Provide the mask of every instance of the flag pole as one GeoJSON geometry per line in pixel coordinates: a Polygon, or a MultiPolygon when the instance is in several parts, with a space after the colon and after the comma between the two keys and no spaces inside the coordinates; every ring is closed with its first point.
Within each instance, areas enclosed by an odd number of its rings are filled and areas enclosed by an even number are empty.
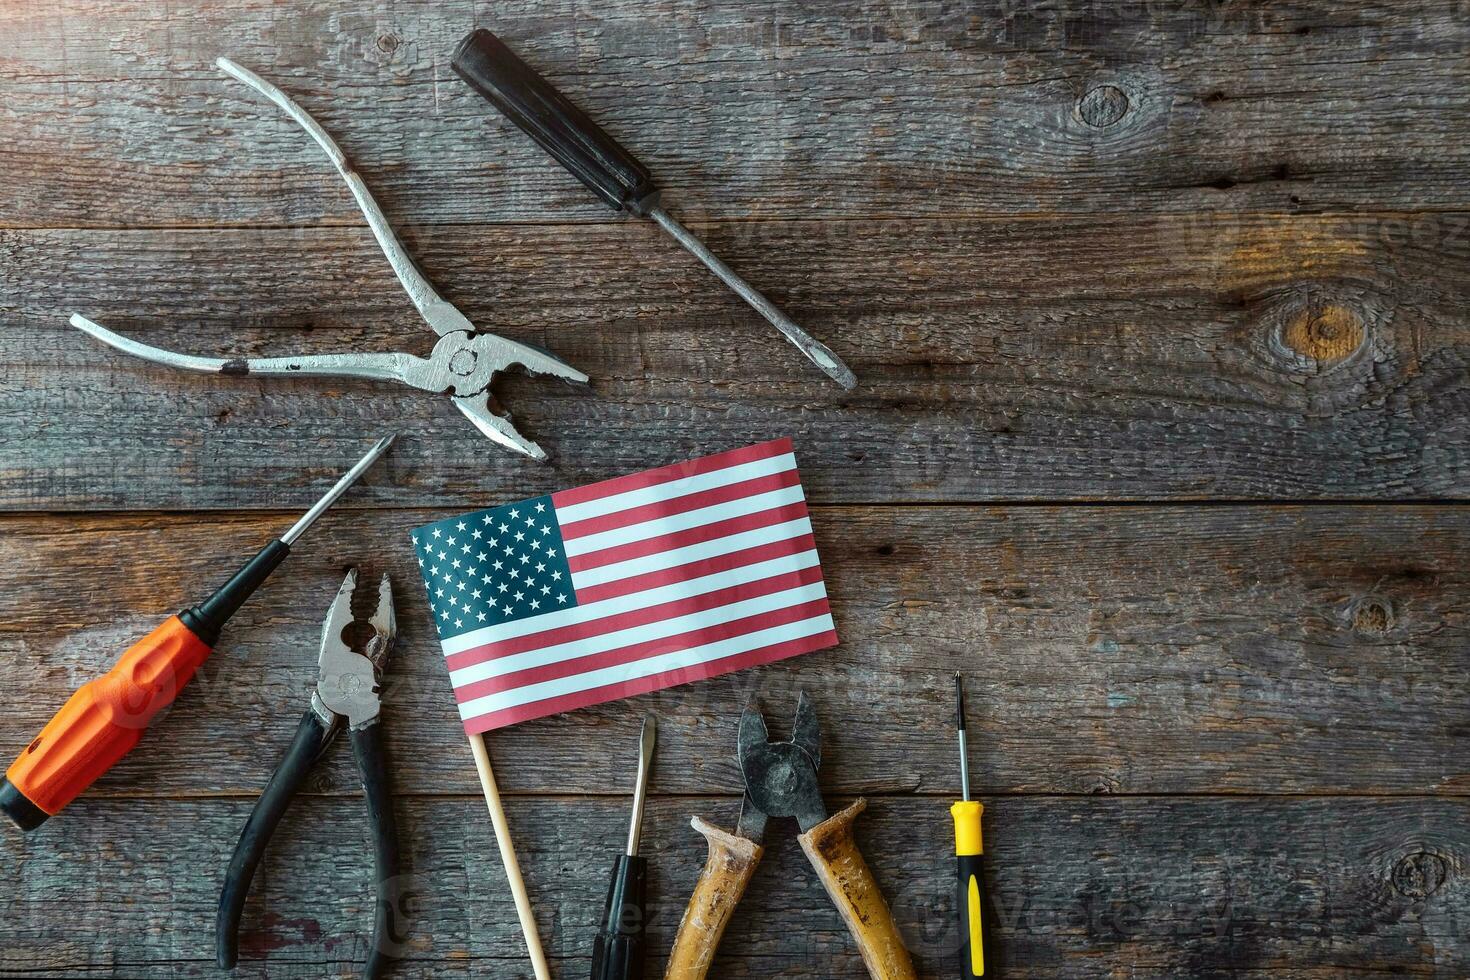
{"type": "Polygon", "coordinates": [[[550,973],[541,944],[537,925],[521,873],[483,735],[473,734],[468,736],[484,796],[492,822],[505,871],[514,899],[520,924],[526,943],[536,980],[550,980],[550,973]]]}

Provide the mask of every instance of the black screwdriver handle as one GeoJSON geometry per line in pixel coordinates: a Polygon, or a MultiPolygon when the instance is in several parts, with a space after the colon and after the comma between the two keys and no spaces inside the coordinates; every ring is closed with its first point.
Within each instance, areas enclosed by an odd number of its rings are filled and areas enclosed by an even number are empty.
{"type": "Polygon", "coordinates": [[[480,28],[460,42],[452,58],[453,70],[613,209],[644,216],[657,204],[658,194],[649,170],[491,32],[480,28]]]}
{"type": "Polygon", "coordinates": [[[621,855],[615,865],[607,896],[603,923],[595,938],[591,976],[592,980],[644,980],[647,860],[641,856],[621,855]]]}

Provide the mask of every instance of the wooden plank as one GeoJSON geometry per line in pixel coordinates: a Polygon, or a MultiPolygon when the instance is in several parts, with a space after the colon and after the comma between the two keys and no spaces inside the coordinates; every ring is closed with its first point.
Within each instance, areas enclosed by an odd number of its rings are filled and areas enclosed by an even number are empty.
{"type": "Polygon", "coordinates": [[[459,82],[447,64],[456,40],[476,24],[494,27],[652,166],[681,212],[696,219],[913,215],[1465,208],[1470,149],[1462,138],[1470,22],[1456,0],[1405,5],[1373,0],[1332,4],[1097,4],[1085,0],[1031,5],[845,0],[817,5],[744,0],[494,3],[382,0],[342,7],[318,2],[142,5],[113,0],[0,6],[0,28],[11,43],[0,68],[9,96],[0,108],[0,170],[8,177],[0,224],[10,227],[357,223],[358,216],[317,151],[280,113],[212,67],[226,53],[278,80],[332,131],[393,212],[418,222],[608,220],[609,213],[459,82]]]}
{"type": "Polygon", "coordinates": [[[64,323],[74,309],[156,345],[198,353],[250,354],[402,349],[427,355],[432,342],[364,229],[0,233],[0,357],[6,363],[0,425],[27,438],[0,441],[0,506],[20,509],[301,507],[377,433],[394,428],[412,435],[345,505],[419,505],[470,496],[530,495],[793,433],[813,500],[846,503],[1034,499],[1447,497],[1470,495],[1470,405],[1463,382],[1470,355],[1463,299],[1470,287],[1470,215],[1441,215],[1420,226],[1341,216],[1210,219],[1123,216],[1091,219],[737,224],[705,228],[712,244],[852,363],[863,385],[844,394],[682,252],[644,228],[452,227],[419,230],[410,243],[432,276],[476,323],[555,350],[595,378],[590,392],[515,375],[498,389],[524,429],[553,452],[552,466],[536,466],[497,451],[437,396],[382,382],[207,378],[150,365],[102,347],[64,323]]]}
{"type": "MultiPolygon", "coordinates": [[[[1470,804],[1466,800],[1051,798],[993,800],[987,815],[987,847],[999,902],[997,935],[1014,964],[1007,977],[1084,978],[1113,975],[1214,977],[1460,976],[1470,969],[1464,938],[1470,915],[1470,804]]],[[[0,848],[0,871],[11,883],[0,972],[13,976],[213,977],[213,922],[220,877],[251,801],[111,801],[0,848]],[[87,916],[68,913],[86,895],[87,916]]],[[[298,799],[268,854],[244,918],[241,977],[359,976],[366,939],[370,866],[359,799],[298,799]]],[[[483,805],[474,799],[408,799],[397,804],[404,829],[411,929],[397,976],[520,976],[527,970],[483,805]]],[[[786,828],[772,825],[771,846],[723,942],[715,975],[726,978],[826,978],[864,975],[851,941],[786,828]]],[[[625,801],[516,800],[511,819],[522,831],[522,856],[557,976],[584,975],[610,863],[626,819],[625,801]]],[[[943,801],[882,798],[858,821],[859,838],[925,977],[951,975],[953,862],[943,801]]],[[[657,976],[705,849],[686,821],[693,812],[731,821],[733,800],[655,798],[650,803],[644,853],[651,859],[650,976],[657,976]]]]}
{"type": "MultiPolygon", "coordinates": [[[[805,687],[827,722],[824,779],[833,792],[954,792],[951,674],[961,668],[971,677],[975,779],[982,792],[1109,793],[1469,793],[1470,613],[1467,609],[1470,509],[1421,507],[820,508],[814,518],[842,646],[770,667],[525,724],[490,736],[502,789],[509,793],[626,793],[626,774],[606,759],[610,745],[634,749],[638,719],[650,710],[661,718],[659,789],[692,794],[736,791],[735,724],[744,703],[757,696],[779,730],[805,687]]],[[[408,529],[447,515],[443,510],[329,514],[231,624],[215,656],[143,746],[94,787],[96,797],[256,793],[280,755],[310,692],[322,616],[348,561],[391,571],[397,588],[401,640],[388,675],[386,710],[400,789],[474,795],[477,786],[407,540],[408,529]]],[[[0,716],[0,747],[18,752],[74,688],[162,618],[221,577],[287,522],[269,516],[43,517],[0,519],[0,565],[10,570],[0,601],[0,681],[9,709],[0,716]]],[[[317,789],[337,792],[356,780],[346,757],[327,766],[317,789]]]]}

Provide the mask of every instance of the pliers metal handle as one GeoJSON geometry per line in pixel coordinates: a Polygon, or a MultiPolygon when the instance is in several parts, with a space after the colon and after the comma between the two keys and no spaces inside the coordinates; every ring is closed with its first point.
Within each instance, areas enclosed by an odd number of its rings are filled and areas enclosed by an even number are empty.
{"type": "Polygon", "coordinates": [[[428,359],[404,353],[350,353],[268,358],[209,358],[177,353],[131,340],[77,314],[70,317],[71,324],[110,346],[143,359],[190,371],[237,376],[250,374],[348,377],[398,381],[426,391],[447,394],[459,410],[485,435],[499,445],[541,461],[547,456],[536,444],[520,435],[509,420],[490,405],[490,385],[496,373],[518,365],[530,373],[550,375],[572,382],[587,383],[588,376],[545,350],[477,329],[462,312],[440,296],[412,260],[370,192],[331,136],[306,112],[275,85],[224,57],[217,60],[218,67],[256,90],[289,114],[316,141],[345,181],[384,254],[417,311],[440,338],[428,359]]]}
{"type": "Polygon", "coordinates": [[[532,373],[557,375],[569,381],[586,382],[587,377],[546,352],[494,334],[458,331],[442,336],[428,359],[400,352],[327,354],[292,357],[223,359],[187,355],[147,345],[114,332],[79,314],[73,314],[69,323],[111,347],[145,360],[195,372],[233,376],[258,375],[286,375],[312,377],[349,377],[400,382],[429,392],[449,394],[454,405],[486,436],[503,447],[540,461],[547,457],[543,449],[519,433],[508,419],[491,408],[489,387],[495,373],[518,364],[532,373]]]}
{"type": "Polygon", "coordinates": [[[238,934],[241,914],[252,882],[269,840],[310,772],[330,747],[343,727],[347,728],[365,796],[374,845],[376,899],[373,934],[363,975],[370,980],[380,979],[406,937],[401,919],[399,845],[381,724],[379,700],[381,673],[397,631],[388,576],[380,583],[378,609],[370,620],[374,633],[361,654],[342,641],[342,632],[353,620],[350,606],[358,575],[355,568],[349,572],[323,623],[318,683],[290,745],[264,789],[244,827],[227,870],[218,905],[216,929],[217,959],[220,967],[234,968],[238,957],[238,934]]]}

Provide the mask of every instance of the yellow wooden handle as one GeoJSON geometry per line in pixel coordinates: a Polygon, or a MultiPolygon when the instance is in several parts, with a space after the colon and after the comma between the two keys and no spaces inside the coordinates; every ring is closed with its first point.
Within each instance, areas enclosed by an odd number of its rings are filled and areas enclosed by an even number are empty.
{"type": "Polygon", "coordinates": [[[679,926],[665,974],[666,980],[704,980],[727,925],[764,853],[760,845],[694,817],[690,824],[707,839],[708,857],[679,926]]]}
{"type": "Polygon", "coordinates": [[[852,934],[873,980],[915,980],[916,974],[906,947],[898,932],[890,910],[853,837],[852,826],[857,815],[865,809],[866,800],[859,800],[800,836],[798,840],[830,897],[852,934]]]}

